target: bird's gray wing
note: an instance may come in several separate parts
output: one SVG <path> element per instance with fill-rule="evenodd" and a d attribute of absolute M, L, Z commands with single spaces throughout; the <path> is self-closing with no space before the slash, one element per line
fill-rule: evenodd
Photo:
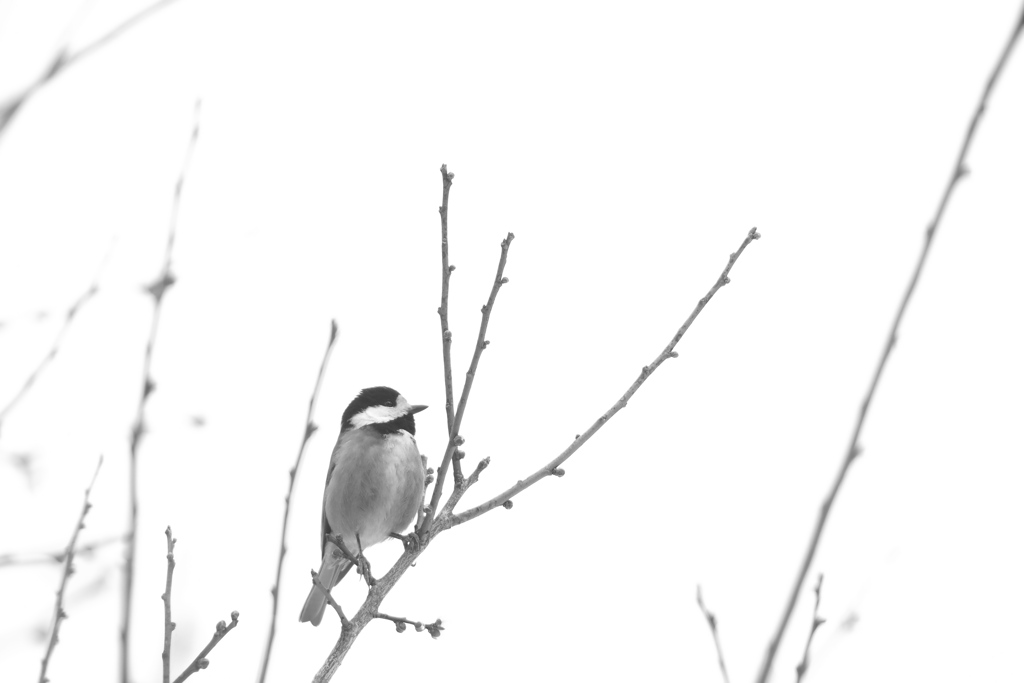
<path fill-rule="evenodd" d="M 326 513 L 327 494 L 327 490 L 335 465 L 335 459 L 332 457 L 328 470 L 324 490 L 324 496 L 322 506 L 322 517 L 320 541 L 321 547 L 321 558 L 325 552 L 326 540 L 326 536 L 330 531 Z"/>

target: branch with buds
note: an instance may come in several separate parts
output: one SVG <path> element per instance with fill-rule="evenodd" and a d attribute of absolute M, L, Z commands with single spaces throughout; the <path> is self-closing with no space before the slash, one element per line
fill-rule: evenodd
<path fill-rule="evenodd" d="M 379 612 L 374 615 L 377 619 L 388 620 L 394 623 L 396 628 L 396 632 L 401 633 L 405 632 L 408 626 L 412 626 L 416 632 L 428 632 L 432 638 L 439 638 L 444 629 L 440 618 L 429 624 L 423 624 L 422 622 L 409 620 L 403 617 L 398 617 Z"/>
<path fill-rule="evenodd" d="M 440 533 L 471 520 L 496 507 L 512 508 L 512 498 L 539 481 L 550 476 L 560 477 L 565 474 L 561 465 L 612 418 L 667 359 L 678 357 L 675 348 L 700 313 L 718 291 L 730 282 L 729 275 L 737 260 L 749 244 L 761 236 L 755 228 L 749 230 L 736 252 L 731 254 L 724 269 L 706 295 L 701 298 L 692 312 L 666 346 L 650 364 L 643 367 L 639 376 L 613 406 L 553 460 L 534 473 L 485 503 L 461 513 L 454 510 L 466 492 L 477 483 L 490 462 L 489 458 L 482 458 L 468 477 L 463 476 L 460 463 L 464 456 L 461 446 L 465 443 L 459 433 L 482 354 L 489 344 L 485 334 L 499 291 L 509 280 L 504 273 L 513 236 L 510 232 L 502 242 L 496 273 L 489 296 L 481 311 L 481 321 L 473 354 L 459 401 L 454 411 L 450 351 L 452 336 L 447 317 L 450 276 L 453 269 L 448 262 L 448 199 L 454 175 L 442 166 L 443 195 L 440 209 L 442 236 L 442 297 L 439 309 L 448 425 L 448 441 L 425 514 L 416 531 L 421 543 L 407 543 L 405 552 L 388 572 L 371 586 L 363 605 L 351 619 L 342 619 L 341 635 L 315 678 L 313 683 L 323 683 L 330 680 L 363 628 L 374 619 L 387 619 L 395 623 L 398 630 L 410 625 L 430 632 L 433 637 L 438 637 L 442 629 L 440 620 L 428 625 L 384 614 L 378 608 L 400 578 Z M 440 505 L 448 469 L 453 471 L 454 487 L 447 500 Z"/>
<path fill-rule="evenodd" d="M 176 542 L 172 535 L 171 526 L 165 529 L 167 548 L 167 567 L 164 593 L 161 597 L 164 604 L 164 641 L 162 655 L 162 683 L 170 683 L 170 663 L 172 635 L 176 625 L 171 618 L 171 598 L 173 573 L 176 563 L 174 556 L 174 549 Z M 239 616 L 238 611 L 232 611 L 230 625 L 221 620 L 216 626 L 212 639 L 178 677 L 174 679 L 174 683 L 180 683 L 196 672 L 209 666 L 208 655 L 219 642 L 237 625 Z"/>
<path fill-rule="evenodd" d="M 194 673 L 207 668 L 209 665 L 208 655 L 225 636 L 233 629 L 237 626 L 239 615 L 238 611 L 233 611 L 230 616 L 232 621 L 229 624 L 222 620 L 215 627 L 215 631 L 209 642 L 189 665 L 172 683 L 180 683 L 185 680 Z"/>

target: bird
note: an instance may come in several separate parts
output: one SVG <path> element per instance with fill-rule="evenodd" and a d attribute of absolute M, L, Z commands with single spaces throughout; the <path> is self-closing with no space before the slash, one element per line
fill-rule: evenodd
<path fill-rule="evenodd" d="M 336 585 L 353 564 L 327 536 L 331 534 L 340 537 L 349 556 L 361 559 L 363 550 L 392 536 L 398 536 L 416 517 L 423 504 L 425 487 L 425 465 L 416 445 L 414 415 L 428 407 L 424 405 L 412 405 L 394 389 L 384 386 L 364 388 L 350 403 L 343 414 L 340 434 L 330 460 L 323 498 L 320 540 L 322 559 L 318 580 L 328 592 Z M 300 621 L 319 626 L 327 604 L 327 594 L 314 583 L 300 614 Z"/>

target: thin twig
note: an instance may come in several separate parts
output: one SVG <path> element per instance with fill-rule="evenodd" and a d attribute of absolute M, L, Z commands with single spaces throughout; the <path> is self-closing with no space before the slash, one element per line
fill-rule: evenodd
<path fill-rule="evenodd" d="M 142 390 L 130 436 L 129 482 L 130 498 L 130 515 L 126 554 L 123 606 L 120 636 L 120 663 L 121 683 L 129 683 L 129 635 L 131 631 L 131 613 L 137 531 L 138 501 L 138 454 L 145 428 L 145 412 L 148 400 L 155 389 L 155 384 L 151 374 L 151 365 L 164 295 L 175 282 L 171 269 L 171 260 L 184 183 L 199 134 L 200 109 L 197 101 L 192 132 L 174 192 L 166 247 L 161 275 L 144 289 L 153 299 L 153 314 L 144 357 Z"/>
<path fill-rule="evenodd" d="M 54 649 L 58 641 L 59 632 L 62 621 L 68 617 L 64 609 L 63 602 L 65 589 L 69 579 L 74 570 L 73 562 L 75 554 L 75 546 L 79 533 L 84 527 L 84 520 L 90 508 L 89 497 L 96 480 L 103 459 L 101 455 L 89 485 L 85 492 L 83 507 L 65 553 L 64 567 L 57 593 L 52 632 L 42 663 L 39 683 L 45 683 L 49 680 L 46 675 L 48 664 Z"/>
<path fill-rule="evenodd" d="M 924 240 L 917 262 L 898 308 L 866 395 L 861 404 L 852 434 L 836 477 L 820 508 L 817 521 L 778 625 L 770 641 L 757 679 L 757 683 L 767 683 L 775 657 L 793 612 L 797 599 L 807 577 L 831 509 L 851 465 L 861 451 L 860 435 L 881 376 L 897 339 L 898 329 L 916 287 L 944 212 L 952 194 L 959 181 L 967 174 L 965 160 L 979 122 L 1000 75 L 1024 27 L 1024 7 L 1021 14 L 988 79 L 965 134 L 958 156 L 933 218 L 925 231 Z"/>
<path fill-rule="evenodd" d="M 280 584 L 284 558 L 287 551 L 286 537 L 290 512 L 290 504 L 296 478 L 308 441 L 318 428 L 313 421 L 313 415 L 327 364 L 337 336 L 337 322 L 332 319 L 328 343 L 323 356 L 309 401 L 303 435 L 294 465 L 289 471 L 289 482 L 286 496 L 275 579 L 271 592 L 272 596 L 272 609 L 269 629 L 258 680 L 261 683 L 265 680 L 276 631 L 276 617 L 278 608 Z"/>
<path fill-rule="evenodd" d="M 171 619 L 171 601 L 172 579 L 175 562 L 173 551 L 176 540 L 172 538 L 171 526 L 168 526 L 165 531 L 167 546 L 167 564 L 165 592 L 161 597 L 164 603 L 164 645 L 162 655 L 162 663 L 163 683 L 170 683 L 170 660 L 172 632 L 176 625 Z"/>
<path fill-rule="evenodd" d="M 697 589 L 697 603 L 707 622 L 716 648 L 719 666 L 725 683 L 729 683 L 729 678 L 717 629 L 717 621 L 715 615 L 707 609 L 703 601 L 701 588 L 698 584 Z"/>
<path fill-rule="evenodd" d="M 109 249 L 93 280 L 85 291 L 74 301 L 65 314 L 63 323 L 46 355 L 40 361 L 24 382 L 21 387 L 4 407 L 0 411 L 0 431 L 2 431 L 2 424 L 7 416 L 29 391 L 49 364 L 56 357 L 65 336 L 72 323 L 81 309 L 98 291 L 98 281 L 109 254 Z"/>
<path fill-rule="evenodd" d="M 472 486 L 478 482 L 480 475 L 490 464 L 490 457 L 485 457 L 479 462 L 470 476 L 461 483 L 457 483 L 455 489 L 442 508 L 439 518 L 446 518 L 450 517 L 455 507 L 464 495 Z"/>
<path fill-rule="evenodd" d="M 827 621 L 823 618 L 819 617 L 818 610 L 820 605 L 821 589 L 823 578 L 823 574 L 819 574 L 817 582 L 814 589 L 815 601 L 811 628 L 808 635 L 804 650 L 803 659 L 800 664 L 796 667 L 797 678 L 796 679 L 797 683 L 801 683 L 810 663 L 809 654 L 812 641 L 816 630 Z"/>
<path fill-rule="evenodd" d="M 73 52 L 69 51 L 69 45 L 66 44 L 59 49 L 44 72 L 34 81 L 19 92 L 0 104 L 0 136 L 2 136 L 8 126 L 18 112 L 36 92 L 71 65 L 106 45 L 142 21 L 176 0 L 160 0 L 126 19 L 109 31 L 95 40 Z"/>
<path fill-rule="evenodd" d="M 221 620 L 216 626 L 215 632 L 210 641 L 184 671 L 175 679 L 173 683 L 180 683 L 188 678 L 192 674 L 209 666 L 209 660 L 206 658 L 213 649 L 238 623 L 239 614 L 236 610 L 231 613 L 231 620 L 230 625 Z"/>
<path fill-rule="evenodd" d="M 437 619 L 435 622 L 427 624 L 417 621 L 413 621 L 402 617 L 398 617 L 379 612 L 374 615 L 374 618 L 391 621 L 395 624 L 397 633 L 402 633 L 407 630 L 407 626 L 412 626 L 416 632 L 428 631 L 433 639 L 439 638 L 444 629 L 441 619 Z"/>
<path fill-rule="evenodd" d="M 448 312 L 449 283 L 451 274 L 455 268 L 449 265 L 448 246 L 448 205 L 449 193 L 455 174 L 448 171 L 445 163 L 441 168 L 443 183 L 442 203 L 439 209 L 441 224 L 442 281 L 441 292 L 441 303 L 438 309 L 441 327 L 443 364 L 444 372 L 447 424 L 449 438 L 452 434 L 455 416 L 451 356 L 452 333 L 449 328 Z"/>
<path fill-rule="evenodd" d="M 737 251 L 730 255 L 727 265 L 715 283 L 705 296 L 701 298 L 692 312 L 665 348 L 650 365 L 643 367 L 639 376 L 614 405 L 595 422 L 556 458 L 528 477 L 521 480 L 507 490 L 484 503 L 464 512 L 452 515 L 442 520 L 446 528 L 464 523 L 500 506 L 511 507 L 512 498 L 539 481 L 549 476 L 561 476 L 565 473 L 560 466 L 626 405 L 628 401 L 664 361 L 678 356 L 674 349 L 699 314 L 718 290 L 730 281 L 728 276 L 735 262 L 752 241 L 761 238 L 756 228 L 751 228 Z"/>
<path fill-rule="evenodd" d="M 428 512 L 423 521 L 421 529 L 430 528 L 439 504 L 447 471 L 455 451 L 464 442 L 459 432 L 481 355 L 490 342 L 485 339 L 489 319 L 493 309 L 499 289 L 509 281 L 503 274 L 510 245 L 515 235 L 509 232 L 501 244 L 501 252 L 495 278 L 488 301 L 481 309 L 482 317 L 474 354 L 466 378 L 450 434 L 448 444 L 438 471 Z"/>
<path fill-rule="evenodd" d="M 344 614 L 342 609 L 333 597 L 330 590 L 322 582 L 319 577 L 319 573 L 315 569 L 311 569 L 312 581 L 313 585 L 317 588 L 324 594 L 326 601 L 336 612 L 343 627 L 347 626 L 349 621 Z"/>
<path fill-rule="evenodd" d="M 67 556 L 67 548 L 58 551 L 47 553 L 40 553 L 33 555 L 11 553 L 0 555 L 0 568 L 15 566 L 22 566 L 42 564 L 63 564 Z M 80 546 L 74 553 L 80 558 L 88 555 L 103 547 L 122 542 L 126 539 L 125 535 L 103 539 Z"/>

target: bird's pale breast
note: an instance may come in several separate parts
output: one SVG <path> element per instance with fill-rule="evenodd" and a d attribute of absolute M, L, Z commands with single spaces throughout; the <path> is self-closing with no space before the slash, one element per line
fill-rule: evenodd
<path fill-rule="evenodd" d="M 425 477 L 424 467 L 413 437 L 404 431 L 382 436 L 371 428 L 359 428 L 341 438 L 334 454 L 335 464 L 328 487 L 325 508 L 328 523 L 334 533 L 339 533 L 353 552 L 357 552 L 356 534 L 363 549 L 387 539 L 390 533 L 401 533 L 413 520 L 422 503 Z"/>

